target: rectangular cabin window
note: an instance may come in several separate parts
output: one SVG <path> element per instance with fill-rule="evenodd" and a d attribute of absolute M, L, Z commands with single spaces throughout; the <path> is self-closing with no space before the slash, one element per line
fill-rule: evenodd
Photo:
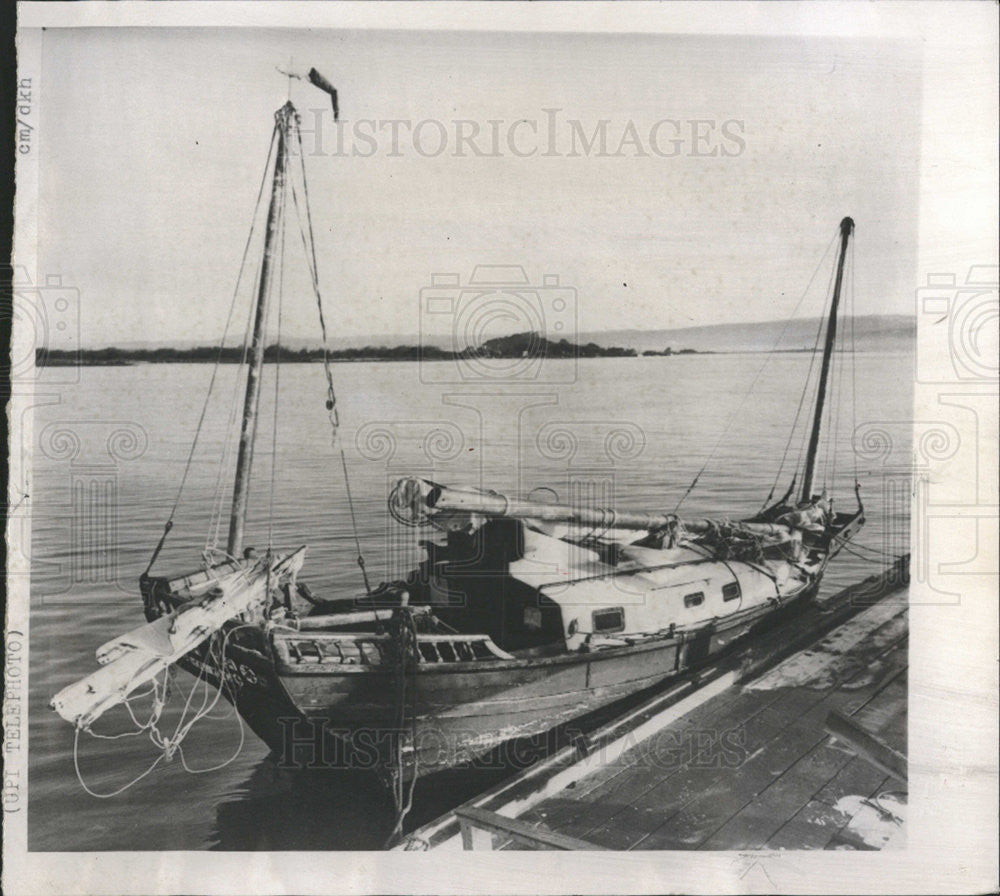
<path fill-rule="evenodd" d="M 731 582 L 723 585 L 722 591 L 723 601 L 730 601 L 738 599 L 741 595 L 740 587 L 738 582 Z"/>
<path fill-rule="evenodd" d="M 704 603 L 704 592 L 695 592 L 684 596 L 684 604 L 686 608 L 690 608 L 698 606 Z"/>
<path fill-rule="evenodd" d="M 607 633 L 620 632 L 624 630 L 624 612 L 622 607 L 598 610 L 593 612 L 593 630 L 597 633 Z"/>

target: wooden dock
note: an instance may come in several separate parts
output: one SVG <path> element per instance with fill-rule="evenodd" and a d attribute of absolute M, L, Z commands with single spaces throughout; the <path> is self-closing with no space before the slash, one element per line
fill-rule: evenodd
<path fill-rule="evenodd" d="M 902 845 L 906 807 L 907 658 L 908 618 L 903 557 L 896 567 L 805 612 L 725 662 L 676 683 L 645 706 L 591 734 L 586 743 L 563 751 L 413 834 L 409 848 L 435 848 L 672 850 L 683 849 L 873 849 Z"/>

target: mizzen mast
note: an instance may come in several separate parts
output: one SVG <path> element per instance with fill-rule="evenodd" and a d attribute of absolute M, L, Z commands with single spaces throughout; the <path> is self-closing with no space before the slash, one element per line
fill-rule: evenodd
<path fill-rule="evenodd" d="M 298 114 L 290 100 L 275 113 L 276 159 L 266 227 L 249 361 L 227 547 L 227 553 L 234 558 L 242 552 L 244 532 L 256 434 L 262 370 L 264 360 L 267 312 L 273 277 L 273 262 L 284 208 L 287 165 L 289 149 L 289 132 Z"/>
<path fill-rule="evenodd" d="M 842 286 L 845 259 L 849 238 L 854 228 L 854 223 L 851 217 L 845 217 L 840 224 L 841 243 L 834 289 L 826 332 L 825 344 L 813 421 L 807 452 L 801 497 L 802 502 L 811 501 L 814 486 L 816 463 L 829 374 L 835 342 L 838 309 Z"/>

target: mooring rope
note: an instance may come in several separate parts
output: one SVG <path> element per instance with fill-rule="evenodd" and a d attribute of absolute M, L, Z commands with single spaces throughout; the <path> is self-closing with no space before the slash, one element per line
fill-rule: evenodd
<path fill-rule="evenodd" d="M 895 554 L 862 545 L 855 543 L 850 544 L 844 543 L 841 548 L 861 560 L 866 562 L 877 563 L 886 560 L 897 561 L 906 553 Z M 867 552 L 868 556 L 857 551 L 862 551 Z"/>

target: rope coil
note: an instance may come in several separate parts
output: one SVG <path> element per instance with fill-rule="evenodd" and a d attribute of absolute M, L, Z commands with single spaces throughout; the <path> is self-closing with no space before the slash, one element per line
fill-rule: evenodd
<path fill-rule="evenodd" d="M 170 762 L 179 754 L 184 771 L 190 774 L 202 774 L 218 771 L 228 766 L 241 755 L 245 742 L 245 728 L 242 718 L 235 709 L 236 690 L 227 672 L 226 653 L 230 637 L 238 630 L 255 626 L 243 624 L 227 630 L 221 639 L 214 636 L 207 649 L 207 659 L 212 661 L 200 664 L 199 673 L 186 698 L 173 734 L 168 736 L 160 730 L 159 723 L 170 695 L 171 669 L 165 670 L 162 681 L 154 679 L 149 690 L 130 696 L 123 703 L 136 730 L 107 735 L 80 726 L 75 729 L 73 752 L 75 772 L 83 790 L 94 798 L 109 799 L 127 791 L 149 775 L 163 762 Z M 97 792 L 85 781 L 79 760 L 79 740 L 82 731 L 99 740 L 114 740 L 146 734 L 160 753 L 146 769 L 119 787 L 109 792 Z M 223 719 L 235 715 L 239 730 L 239 742 L 234 753 L 223 761 L 207 768 L 191 768 L 184 753 L 182 743 L 198 723 L 204 718 Z M 146 722 L 140 722 L 132 705 L 133 701 L 149 696 L 153 698 L 150 714 Z M 228 692 L 234 710 L 221 717 L 211 715 L 224 692 Z M 212 699 L 205 670 L 214 664 L 219 670 L 219 684 Z M 188 718 L 194 696 L 200 685 L 204 691 L 201 704 L 192 717 Z"/>

